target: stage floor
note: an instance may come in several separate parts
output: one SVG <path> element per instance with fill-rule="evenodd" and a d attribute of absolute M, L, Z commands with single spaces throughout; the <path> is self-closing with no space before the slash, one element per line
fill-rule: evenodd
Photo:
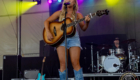
<path fill-rule="evenodd" d="M 84 72 L 83 76 L 86 77 L 118 77 L 123 75 L 125 73 L 87 73 L 85 74 Z M 133 75 L 140 76 L 140 73 L 132 73 L 135 74 Z"/>

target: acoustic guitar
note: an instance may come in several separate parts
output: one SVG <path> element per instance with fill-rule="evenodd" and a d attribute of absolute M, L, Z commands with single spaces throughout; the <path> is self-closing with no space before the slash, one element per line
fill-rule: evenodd
<path fill-rule="evenodd" d="M 46 57 L 44 57 L 42 63 L 42 68 L 41 73 L 38 73 L 38 77 L 37 80 L 45 80 L 45 73 L 43 76 L 43 70 L 44 64 Z"/>
<path fill-rule="evenodd" d="M 45 28 L 43 30 L 43 38 L 46 44 L 51 45 L 49 46 L 55 47 L 61 44 L 64 40 L 64 35 L 63 37 L 64 30 L 63 29 L 65 26 L 64 25 L 64 21 L 59 22 L 55 21 L 56 22 L 51 22 L 49 23 L 49 27 L 50 31 L 53 36 L 54 37 L 52 41 L 49 41 L 47 37 L 47 34 Z M 70 37 L 74 36 L 76 32 L 76 28 L 74 26 L 82 21 L 86 20 L 85 19 L 85 17 L 76 21 L 72 21 L 70 18 L 66 18 L 66 32 L 67 36 Z M 99 17 L 103 15 L 108 15 L 109 11 L 107 9 L 105 10 L 98 10 L 98 11 L 94 13 L 89 15 L 90 18 L 93 18 L 93 16 L 99 16 Z"/>

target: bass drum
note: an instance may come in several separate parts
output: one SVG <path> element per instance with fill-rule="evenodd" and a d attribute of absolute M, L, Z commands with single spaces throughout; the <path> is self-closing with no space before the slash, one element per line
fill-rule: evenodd
<path fill-rule="evenodd" d="M 105 60 L 104 61 L 103 66 L 105 71 L 110 72 L 115 72 L 119 70 L 121 62 L 120 64 L 120 61 L 116 56 L 112 55 L 111 56 L 107 56 Z"/>

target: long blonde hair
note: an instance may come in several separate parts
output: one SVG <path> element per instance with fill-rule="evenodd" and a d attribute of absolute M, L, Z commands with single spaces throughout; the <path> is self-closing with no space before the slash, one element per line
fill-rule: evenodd
<path fill-rule="evenodd" d="M 62 6 L 61 13 L 59 17 L 59 21 L 62 21 L 65 16 L 65 12 L 66 10 L 64 5 L 63 4 L 67 1 L 65 0 L 64 0 Z M 75 15 L 78 10 L 78 5 L 77 0 L 75 0 L 75 5 L 73 6 L 72 19 L 74 21 L 76 16 Z"/>

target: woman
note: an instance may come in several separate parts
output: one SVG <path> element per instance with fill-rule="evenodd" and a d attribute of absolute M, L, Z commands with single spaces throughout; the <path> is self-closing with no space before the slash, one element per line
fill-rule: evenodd
<path fill-rule="evenodd" d="M 75 34 L 73 37 L 71 37 L 67 38 L 67 48 L 69 51 L 70 56 L 73 68 L 74 68 L 74 72 L 75 78 L 77 80 L 84 80 L 83 75 L 82 68 L 80 66 L 80 61 L 79 63 L 80 56 L 80 52 L 81 48 L 79 36 L 77 30 Z M 65 7 L 66 6 L 62 5 L 62 10 L 57 11 L 53 14 L 46 20 L 45 21 L 44 23 L 47 35 L 48 40 L 50 40 L 50 42 L 53 38 L 53 37 L 49 30 L 49 22 L 56 21 L 54 20 L 59 19 L 59 21 L 62 21 L 64 19 L 65 15 Z M 67 13 L 66 17 L 68 17 L 72 19 L 73 21 L 76 20 L 83 18 L 83 15 L 81 13 L 77 12 L 78 10 L 78 5 L 77 0 L 64 0 L 63 3 L 63 4 L 67 2 L 70 2 L 70 5 L 67 6 Z M 59 72 L 60 80 L 65 80 L 66 69 L 65 66 L 65 41 L 57 47 L 57 53 L 59 58 L 60 66 Z M 84 21 L 79 23 L 80 26 L 83 31 L 85 31 L 88 27 L 90 20 L 91 19 L 87 16 L 84 17 L 86 17 L 85 19 L 86 23 L 85 25 Z"/>

